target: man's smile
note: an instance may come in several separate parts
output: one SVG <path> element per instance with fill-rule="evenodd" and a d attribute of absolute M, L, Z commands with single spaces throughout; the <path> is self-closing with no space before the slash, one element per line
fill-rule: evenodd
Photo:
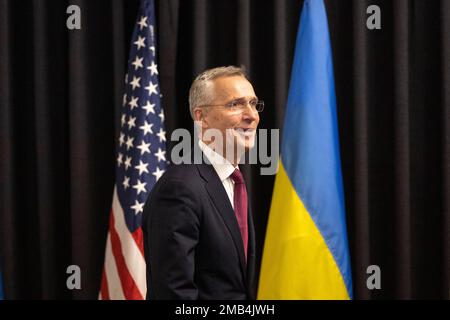
<path fill-rule="evenodd" d="M 254 128 L 234 128 L 234 131 L 238 133 L 239 135 L 247 137 L 251 137 L 255 135 L 256 129 Z"/>

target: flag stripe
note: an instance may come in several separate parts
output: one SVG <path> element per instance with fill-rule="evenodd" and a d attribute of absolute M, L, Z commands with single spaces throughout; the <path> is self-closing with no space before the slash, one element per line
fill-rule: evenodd
<path fill-rule="evenodd" d="M 107 240 L 105 259 L 105 274 L 106 272 L 105 280 L 108 281 L 107 287 L 109 288 L 108 294 L 109 298 L 115 300 L 122 300 L 125 298 L 116 264 L 114 257 L 112 253 L 111 238 L 110 233 L 108 233 Z M 106 299 L 106 297 L 103 298 Z"/>
<path fill-rule="evenodd" d="M 258 299 L 333 299 L 339 298 L 348 299 L 346 287 L 337 265 L 317 227 L 294 189 L 281 161 L 275 184 L 273 197 L 271 205 L 261 270 L 261 274 L 264 279 L 259 286 Z M 270 263 L 274 260 L 278 263 Z M 272 285 L 276 283 L 276 288 Z"/>
<path fill-rule="evenodd" d="M 118 201 L 117 192 L 117 188 L 114 189 L 113 204 L 113 214 L 115 219 L 115 223 L 114 227 L 118 235 L 123 248 L 122 252 L 126 257 L 125 261 L 127 268 L 131 273 L 134 280 L 135 280 L 140 292 L 145 296 L 146 290 L 146 264 L 143 252 L 143 247 L 139 248 L 136 240 L 128 230 L 125 221 L 123 211 Z M 143 246 L 142 241 L 140 246 Z M 136 229 L 140 231 L 140 228 Z"/>
<path fill-rule="evenodd" d="M 105 268 L 103 270 L 102 277 L 101 290 L 100 295 L 100 299 L 103 300 L 110 300 L 109 292 L 108 287 L 108 283 Z"/>
<path fill-rule="evenodd" d="M 327 19 L 323 1 L 305 1 L 299 28 L 296 50 L 297 55 L 294 61 L 286 114 L 285 130 L 281 148 L 283 161 L 286 171 L 296 190 L 319 229 L 338 264 L 350 291 L 350 269 L 347 248 L 348 248 L 345 223 L 345 214 L 342 178 L 341 174 L 333 71 L 331 47 L 329 39 Z"/>
<path fill-rule="evenodd" d="M 293 186 L 318 228 L 333 255 L 346 282 L 351 297 L 351 282 L 345 214 L 343 186 L 340 163 L 333 67 L 331 45 L 328 30 L 328 25 L 324 1 L 314 1 L 306 0 L 304 5 L 301 16 L 288 98 L 284 131 L 281 149 L 283 153 L 281 157 L 287 174 L 292 182 Z"/>
<path fill-rule="evenodd" d="M 352 285 L 347 235 L 346 229 L 343 187 L 340 162 L 332 54 L 325 6 L 323 0 L 305 0 L 302 11 L 298 30 L 283 132 L 280 169 L 277 175 L 269 218 L 261 270 L 259 297 L 268 298 L 348 299 L 352 297 Z"/>
<path fill-rule="evenodd" d="M 127 267 L 125 259 L 122 253 L 122 246 L 120 241 L 120 237 L 115 229 L 114 222 L 115 224 L 114 214 L 110 214 L 110 232 L 111 238 L 112 250 L 116 263 L 119 276 L 122 286 L 125 297 L 127 300 L 142 299 L 142 295 L 136 285 L 136 284 Z"/>
<path fill-rule="evenodd" d="M 141 227 L 140 226 L 137 230 L 132 233 L 131 234 L 136 244 L 138 249 L 140 250 L 142 257 L 145 257 L 144 251 L 143 236 Z"/>

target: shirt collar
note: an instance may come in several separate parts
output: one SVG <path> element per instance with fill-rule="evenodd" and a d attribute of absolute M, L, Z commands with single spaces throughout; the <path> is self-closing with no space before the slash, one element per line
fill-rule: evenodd
<path fill-rule="evenodd" d="M 203 141 L 199 140 L 199 147 L 213 166 L 221 181 L 223 181 L 229 177 L 238 167 L 234 167 L 230 162 L 221 155 L 213 150 L 207 145 Z"/>

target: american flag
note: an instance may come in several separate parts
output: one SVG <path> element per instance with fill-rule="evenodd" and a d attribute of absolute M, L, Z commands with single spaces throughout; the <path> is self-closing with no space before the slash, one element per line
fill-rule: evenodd
<path fill-rule="evenodd" d="M 99 298 L 104 300 L 113 299 L 145 299 L 146 293 L 146 267 L 143 249 L 143 238 L 141 228 L 143 208 L 149 194 L 154 185 L 164 172 L 167 165 L 165 144 L 166 140 L 164 128 L 164 115 L 160 100 L 161 95 L 158 79 L 158 70 L 156 62 L 155 33 L 155 16 L 153 0 L 141 1 L 136 24 L 134 28 L 128 64 L 128 71 L 125 77 L 125 93 L 123 97 L 120 134 L 117 149 L 116 180 L 113 196 L 106 247 L 105 259 Z"/>

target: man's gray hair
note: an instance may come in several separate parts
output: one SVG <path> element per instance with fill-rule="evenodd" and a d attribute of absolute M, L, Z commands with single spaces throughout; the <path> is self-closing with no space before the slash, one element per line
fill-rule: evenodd
<path fill-rule="evenodd" d="M 208 88 L 212 80 L 216 79 L 220 77 L 241 76 L 247 78 L 244 68 L 233 66 L 225 66 L 209 69 L 203 72 L 196 77 L 191 86 L 189 93 L 189 101 L 190 113 L 193 120 L 195 120 L 194 115 L 194 108 L 199 106 L 206 105 L 211 102 L 211 97 Z"/>

